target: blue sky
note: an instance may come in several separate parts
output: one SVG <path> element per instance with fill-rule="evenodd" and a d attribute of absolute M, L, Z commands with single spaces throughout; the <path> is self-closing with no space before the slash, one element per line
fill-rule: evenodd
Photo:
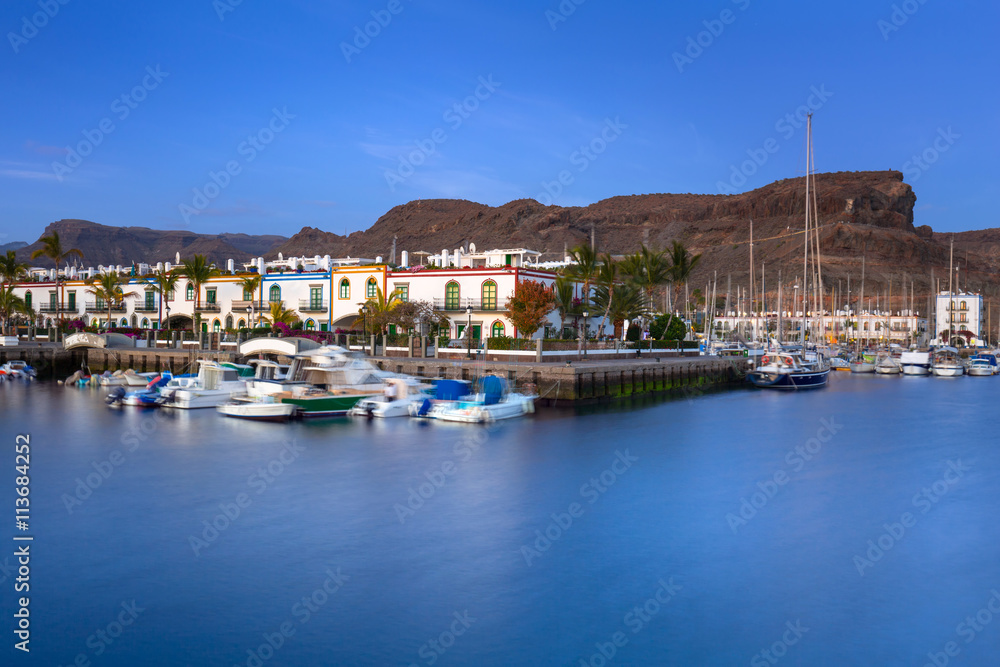
<path fill-rule="evenodd" d="M 998 131 L 996 73 L 1000 51 L 994 32 L 1000 13 L 997 3 L 931 0 L 806 3 L 723 0 L 678 3 L 593 0 L 485 3 L 424 0 L 329 1 L 183 0 L 161 3 L 7 0 L 0 11 L 0 79 L 6 96 L 0 140 L 0 242 L 35 239 L 49 222 L 63 218 L 201 232 L 294 233 L 306 225 L 340 233 L 367 228 L 389 208 L 418 198 L 460 198 L 496 205 L 525 196 L 562 205 L 584 205 L 615 195 L 662 192 L 713 193 L 748 190 L 804 172 L 804 130 L 785 118 L 810 102 L 815 107 L 814 140 L 818 171 L 902 169 L 918 195 L 916 222 L 943 231 L 996 227 Z"/>

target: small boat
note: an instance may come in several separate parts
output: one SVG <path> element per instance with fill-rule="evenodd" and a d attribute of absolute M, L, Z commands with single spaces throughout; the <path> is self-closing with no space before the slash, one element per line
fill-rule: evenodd
<path fill-rule="evenodd" d="M 971 358 L 966 369 L 966 373 L 970 376 L 991 376 L 995 374 L 993 368 L 988 360 L 980 358 Z"/>
<path fill-rule="evenodd" d="M 932 373 L 938 377 L 955 377 L 963 375 L 965 371 L 965 367 L 956 348 L 947 346 L 935 348 L 931 354 L 931 365 Z"/>
<path fill-rule="evenodd" d="M 829 359 L 829 363 L 832 370 L 837 371 L 850 371 L 851 369 L 850 363 L 846 360 L 840 357 L 833 357 Z"/>
<path fill-rule="evenodd" d="M 145 373 L 139 374 L 130 369 L 125 371 L 106 372 L 103 374 L 96 376 L 98 386 L 115 386 L 144 387 L 154 378 L 159 374 L 155 373 Z"/>
<path fill-rule="evenodd" d="M 385 390 L 382 396 L 374 396 L 363 398 L 348 411 L 349 416 L 361 416 L 369 418 L 380 418 L 405 417 L 410 415 L 410 405 L 415 404 L 420 404 L 429 396 L 421 390 L 431 387 L 421 384 L 413 378 L 393 378 L 386 380 Z"/>
<path fill-rule="evenodd" d="M 867 353 L 856 355 L 850 362 L 850 369 L 852 373 L 874 373 L 876 360 L 874 356 Z"/>
<path fill-rule="evenodd" d="M 875 373 L 881 375 L 900 375 L 902 372 L 902 367 L 900 361 L 888 353 L 880 355 L 875 365 Z"/>
<path fill-rule="evenodd" d="M 490 423 L 500 420 L 518 417 L 534 412 L 534 402 L 537 396 L 510 391 L 506 380 L 500 376 L 486 375 L 480 379 L 477 393 L 452 400 L 437 398 L 433 400 L 427 399 L 422 403 L 411 406 L 411 415 L 424 418 L 463 423 Z M 438 384 L 438 397 L 441 393 L 443 381 Z"/>
<path fill-rule="evenodd" d="M 117 387 L 106 396 L 106 403 L 112 407 L 130 406 L 137 407 L 157 407 L 160 394 L 160 388 L 167 385 L 174 377 L 170 371 L 164 371 L 152 378 L 143 389 L 130 391 L 123 387 Z M 194 377 L 192 374 L 176 377 Z"/>
<path fill-rule="evenodd" d="M 980 353 L 970 357 L 967 372 L 969 375 L 980 376 L 985 376 L 994 375 L 1000 372 L 1000 366 L 998 366 L 998 360 L 996 355 L 992 353 Z"/>
<path fill-rule="evenodd" d="M 746 376 L 756 387 L 784 389 L 816 388 L 826 386 L 831 369 L 821 358 L 814 362 L 805 362 L 797 353 L 785 352 L 772 352 L 762 358 L 761 364 Z"/>
<path fill-rule="evenodd" d="M 256 421 L 285 422 L 297 415 L 298 409 L 296 405 L 276 401 L 273 396 L 264 396 L 255 398 L 244 396 L 236 396 L 230 402 L 217 406 L 217 411 L 225 416 Z"/>
<path fill-rule="evenodd" d="M 0 366 L 0 371 L 5 375 L 6 379 L 22 379 L 31 380 L 36 377 L 36 371 L 24 361 L 20 360 L 12 360 Z"/>
<path fill-rule="evenodd" d="M 907 351 L 900 354 L 900 362 L 903 374 L 913 376 L 926 376 L 930 374 L 930 352 Z"/>

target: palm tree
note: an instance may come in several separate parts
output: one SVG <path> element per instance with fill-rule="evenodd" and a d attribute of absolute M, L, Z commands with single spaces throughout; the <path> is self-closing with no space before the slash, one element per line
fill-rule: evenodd
<path fill-rule="evenodd" d="M 0 317 L 2 317 L 4 324 L 4 331 L 8 330 L 11 318 L 16 314 L 26 312 L 24 300 L 15 294 L 13 285 L 5 287 L 0 287 Z"/>
<path fill-rule="evenodd" d="M 250 302 L 257 300 L 255 295 L 262 284 L 262 276 L 258 275 L 253 275 L 242 278 L 239 282 L 245 294 L 246 293 L 250 293 L 251 297 Z M 248 323 L 249 328 L 253 329 L 253 322 Z"/>
<path fill-rule="evenodd" d="M 671 316 L 664 331 L 664 336 L 669 329 L 673 319 L 673 314 L 680 296 L 680 291 L 701 259 L 701 254 L 692 256 L 680 241 L 674 240 L 668 256 L 670 264 L 666 274 L 673 288 L 673 308 L 671 312 Z"/>
<path fill-rule="evenodd" d="M 554 285 L 553 294 L 555 301 L 555 305 L 559 313 L 560 321 L 560 337 L 562 337 L 565 329 L 565 319 L 567 314 L 575 314 L 576 306 L 575 300 L 574 285 L 570 279 L 564 276 L 557 276 Z"/>
<path fill-rule="evenodd" d="M 601 324 L 597 331 L 602 335 L 614 298 L 615 290 L 615 286 L 618 276 L 618 267 L 614 262 L 609 254 L 604 254 L 596 276 L 598 288 L 603 288 L 606 292 L 607 297 Z"/>
<path fill-rule="evenodd" d="M 701 259 L 702 255 L 691 255 L 680 241 L 675 240 L 669 253 L 670 264 L 667 274 L 673 287 L 675 305 L 679 299 L 681 287 L 686 283 Z"/>
<path fill-rule="evenodd" d="M 278 323 L 282 323 L 290 326 L 300 319 L 294 310 L 285 308 L 283 300 L 270 302 L 270 312 L 269 316 L 262 316 L 261 318 L 271 323 L 272 327 Z"/>
<path fill-rule="evenodd" d="M 200 332 L 201 313 L 199 312 L 200 308 L 200 303 L 201 287 L 212 277 L 218 274 L 218 270 L 207 260 L 205 256 L 196 254 L 192 259 L 183 261 L 180 274 L 186 277 L 192 285 L 195 295 L 195 330 Z"/>
<path fill-rule="evenodd" d="M 647 311 L 644 305 L 644 297 L 639 287 L 626 283 L 618 286 L 614 293 L 609 311 L 610 320 L 614 325 L 627 319 L 631 321 L 645 315 Z"/>
<path fill-rule="evenodd" d="M 29 267 L 27 263 L 17 261 L 15 250 L 8 250 L 5 256 L 0 258 L 0 282 L 7 283 L 16 283 L 19 277 L 26 272 Z"/>
<path fill-rule="evenodd" d="M 59 266 L 63 261 L 71 255 L 76 255 L 82 258 L 83 254 L 81 250 L 74 248 L 66 250 L 63 249 L 58 232 L 52 231 L 49 236 L 44 236 L 38 240 L 44 245 L 31 253 L 31 260 L 40 256 L 44 256 L 52 259 L 56 267 L 56 287 L 58 295 L 58 300 L 56 310 L 56 316 L 57 322 L 60 318 L 62 305 L 64 296 L 59 274 Z"/>
<path fill-rule="evenodd" d="M 158 302 L 158 320 L 161 324 L 160 327 L 163 328 L 163 304 L 168 295 L 176 289 L 177 282 L 179 281 L 179 276 L 172 271 L 167 271 L 162 269 L 148 276 L 143 282 L 152 286 L 159 296 Z"/>
<path fill-rule="evenodd" d="M 596 253 L 592 247 L 585 243 L 570 250 L 570 256 L 575 263 L 568 268 L 567 275 L 583 282 L 583 291 L 582 306 L 586 308 L 590 299 L 590 287 L 599 270 L 599 260 Z"/>
<path fill-rule="evenodd" d="M 87 284 L 91 286 L 86 292 L 93 295 L 99 301 L 104 301 L 108 308 L 108 325 L 110 330 L 112 321 L 112 308 L 121 303 L 124 299 L 136 296 L 136 292 L 125 292 L 122 286 L 128 283 L 123 283 L 117 272 L 111 271 L 97 275 L 88 280 Z"/>
<path fill-rule="evenodd" d="M 362 307 L 367 309 L 367 316 L 370 320 L 374 331 L 375 326 L 378 325 L 379 331 L 383 334 L 387 334 L 392 312 L 402 302 L 398 290 L 392 292 L 386 297 L 380 287 L 377 287 L 376 296 L 366 300 Z M 359 319 L 364 318 L 362 314 Z"/>

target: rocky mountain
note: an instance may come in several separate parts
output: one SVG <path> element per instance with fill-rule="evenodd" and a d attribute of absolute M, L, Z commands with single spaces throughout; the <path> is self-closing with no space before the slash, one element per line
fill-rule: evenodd
<path fill-rule="evenodd" d="M 183 259 L 202 253 L 221 267 L 230 258 L 239 262 L 271 252 L 273 248 L 286 241 L 286 237 L 274 235 L 254 236 L 243 234 L 223 234 L 217 235 L 201 234 L 180 230 L 157 230 L 141 227 L 113 227 L 82 220 L 61 220 L 47 225 L 43 236 L 57 230 L 64 249 L 77 248 L 84 253 L 82 264 L 88 266 L 115 264 L 129 265 L 142 262 L 154 264 L 161 261 L 174 262 L 178 251 Z M 43 256 L 31 261 L 30 254 L 43 245 L 37 241 L 18 249 L 17 257 L 34 265 L 52 267 L 52 262 Z"/>
<path fill-rule="evenodd" d="M 751 219 L 753 223 L 755 272 L 759 274 L 763 262 L 767 284 L 775 284 L 779 268 L 789 285 L 802 273 L 803 228 L 805 213 L 805 177 L 779 181 L 739 195 L 654 194 L 613 197 L 585 207 L 545 206 L 533 200 L 517 200 L 495 208 L 463 200 L 418 200 L 391 209 L 368 230 L 342 236 L 307 227 L 276 249 L 286 255 L 328 253 L 334 256 L 388 257 L 395 236 L 398 250 L 438 252 L 475 243 L 477 248 L 525 247 L 546 253 L 542 259 L 560 259 L 565 249 L 590 240 L 592 233 L 599 251 L 618 255 L 635 251 L 641 243 L 664 249 L 676 239 L 704 257 L 691 282 L 701 286 L 715 274 L 745 283 L 749 273 Z M 928 226 L 914 227 L 915 194 L 898 171 L 821 173 L 815 179 L 824 282 L 828 285 L 860 280 L 862 255 L 865 259 L 867 289 L 885 289 L 891 280 L 897 293 L 904 281 L 914 280 L 917 291 L 929 287 L 932 269 L 937 277 L 947 276 L 948 248 Z M 990 276 L 1000 265 L 1000 230 L 962 233 L 968 237 L 970 288 L 995 290 Z"/>
<path fill-rule="evenodd" d="M 805 203 L 804 177 L 779 181 L 739 195 L 653 194 L 613 197 L 585 207 L 545 206 L 534 200 L 518 200 L 496 207 L 460 200 L 420 200 L 397 206 L 379 218 L 369 229 L 344 236 L 306 226 L 291 238 L 238 234 L 200 235 L 185 231 L 164 231 L 135 227 L 115 228 L 78 220 L 63 220 L 48 226 L 59 231 L 65 248 L 78 247 L 85 252 L 87 264 L 173 261 L 177 252 L 186 257 L 201 252 L 220 265 L 229 257 L 241 262 L 253 256 L 321 255 L 389 258 L 394 237 L 397 250 L 438 252 L 474 244 L 480 249 L 524 247 L 544 252 L 543 259 L 561 259 L 565 249 L 594 239 L 599 252 L 619 255 L 635 251 L 641 243 L 664 249 L 677 239 L 703 257 L 691 285 L 702 286 L 715 275 L 746 286 L 750 268 L 750 226 L 753 222 L 755 275 L 759 276 L 763 264 L 768 288 L 776 286 L 779 269 L 784 283 L 791 285 L 801 276 Z M 955 237 L 955 261 L 961 264 L 962 287 L 997 294 L 996 272 L 1000 269 L 1000 228 L 939 235 L 926 226 L 915 226 L 914 211 L 917 196 L 898 171 L 828 173 L 815 176 L 824 284 L 857 286 L 864 257 L 867 293 L 889 289 L 899 295 L 904 283 L 914 282 L 917 294 L 930 288 L 932 276 L 947 282 L 950 238 Z M 27 257 L 38 243 L 18 250 L 18 255 Z"/>

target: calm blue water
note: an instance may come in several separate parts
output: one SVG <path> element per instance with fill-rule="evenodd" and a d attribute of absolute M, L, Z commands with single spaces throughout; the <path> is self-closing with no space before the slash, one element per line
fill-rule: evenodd
<path fill-rule="evenodd" d="M 1000 654 L 1000 621 L 987 606 L 1000 584 L 1000 451 L 997 434 L 1000 379 L 877 378 L 840 375 L 824 390 L 794 394 L 742 391 L 580 413 L 550 411 L 493 428 L 387 421 L 263 425 L 223 419 L 210 410 L 179 414 L 107 409 L 98 394 L 47 384 L 0 386 L 3 508 L 13 516 L 14 434 L 31 435 L 31 656 L 13 650 L 13 575 L 2 582 L 4 664 L 80 665 L 596 665 L 613 665 L 924 665 L 934 653 L 939 664 L 995 665 Z M 0 563 L 13 563 L 13 519 L 5 522 Z"/>

